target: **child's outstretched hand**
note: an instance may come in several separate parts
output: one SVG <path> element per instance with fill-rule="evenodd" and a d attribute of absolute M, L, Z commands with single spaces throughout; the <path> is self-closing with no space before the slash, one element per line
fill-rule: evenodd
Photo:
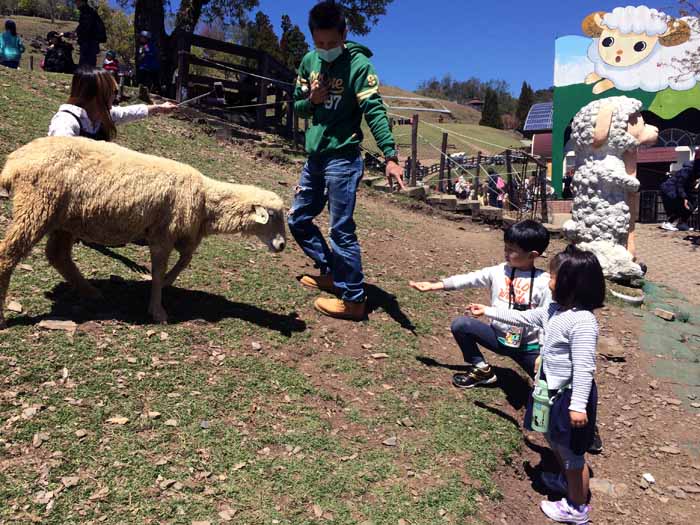
<path fill-rule="evenodd" d="M 472 303 L 468 306 L 469 311 L 472 315 L 476 317 L 480 317 L 484 315 L 487 307 L 485 305 Z"/>
<path fill-rule="evenodd" d="M 443 290 L 445 285 L 441 282 L 421 282 L 409 281 L 409 286 L 421 292 L 426 292 L 430 291 Z"/>
<path fill-rule="evenodd" d="M 571 426 L 575 428 L 580 428 L 585 426 L 588 422 L 587 414 L 585 413 L 570 411 Z"/>

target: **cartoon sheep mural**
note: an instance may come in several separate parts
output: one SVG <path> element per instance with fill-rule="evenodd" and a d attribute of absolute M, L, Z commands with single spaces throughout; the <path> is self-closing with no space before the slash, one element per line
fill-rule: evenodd
<path fill-rule="evenodd" d="M 613 88 L 625 91 L 640 89 L 650 92 L 656 92 L 669 88 L 680 91 L 691 90 L 700 79 L 699 75 L 679 69 L 676 62 L 690 51 L 697 51 L 699 44 L 697 36 L 692 34 L 688 18 L 674 19 L 662 12 L 643 6 L 634 7 L 616 8 L 610 13 L 597 12 L 588 16 L 582 23 L 583 32 L 593 39 L 588 51 L 588 57 L 593 63 L 596 69 L 584 79 L 586 84 L 594 84 L 593 93 L 599 94 Z"/>
<path fill-rule="evenodd" d="M 638 100 L 626 97 L 610 97 L 592 102 L 579 111 L 573 120 L 571 139 L 575 147 L 577 168 L 572 183 L 574 197 L 572 219 L 562 226 L 567 239 L 596 254 L 607 277 L 621 279 L 640 278 L 644 274 L 626 247 L 630 228 L 630 210 L 626 200 L 628 194 L 638 190 L 640 181 L 636 178 L 637 148 L 641 145 L 653 145 L 658 137 L 658 129 L 645 123 L 640 112 L 643 104 Z"/>
<path fill-rule="evenodd" d="M 85 298 L 100 298 L 101 294 L 80 272 L 71 256 L 72 246 L 77 239 L 112 246 L 145 239 L 150 249 L 152 281 L 149 311 L 155 321 L 165 324 L 168 315 L 162 305 L 162 288 L 172 285 L 178 276 L 189 264 L 203 237 L 215 234 L 238 234 L 256 236 L 272 251 L 279 252 L 285 248 L 285 222 L 283 200 L 274 193 L 252 186 L 225 183 L 208 178 L 190 166 L 167 159 L 135 152 L 112 143 L 73 137 L 47 137 L 35 140 L 10 154 L 0 175 L 0 187 L 12 192 L 13 218 L 0 245 L 0 329 L 4 328 L 3 305 L 13 269 L 44 236 L 48 235 L 46 254 L 50 264 Z M 167 272 L 168 261 L 173 250 L 180 252 L 179 261 Z"/>

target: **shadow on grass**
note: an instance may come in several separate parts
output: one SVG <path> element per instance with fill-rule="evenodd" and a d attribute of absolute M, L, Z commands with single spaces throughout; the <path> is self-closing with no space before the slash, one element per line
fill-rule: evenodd
<path fill-rule="evenodd" d="M 399 303 L 396 297 L 375 285 L 371 284 L 366 284 L 365 289 L 367 296 L 367 309 L 369 314 L 381 308 L 397 323 L 404 329 L 410 331 L 416 336 L 415 326 L 408 316 L 403 312 Z"/>
<path fill-rule="evenodd" d="M 140 325 L 153 323 L 147 312 L 151 282 L 102 280 L 89 281 L 100 290 L 106 299 L 98 301 L 87 301 L 78 297 L 67 284 L 61 283 L 45 295 L 54 302 L 49 314 L 35 317 L 18 316 L 8 320 L 8 325 L 33 325 L 47 317 L 54 317 L 70 319 L 78 323 L 94 320 L 110 319 Z M 306 329 L 306 323 L 298 317 L 296 312 L 283 315 L 248 304 L 231 301 L 220 295 L 200 291 L 171 287 L 163 290 L 163 305 L 168 313 L 170 325 L 191 321 L 217 322 L 227 319 L 237 319 L 270 330 L 276 331 L 287 337 Z"/>
<path fill-rule="evenodd" d="M 523 408 L 526 404 L 531 391 L 530 385 L 522 376 L 512 369 L 508 368 L 499 367 L 492 365 L 498 379 L 496 383 L 486 386 L 486 388 L 501 388 L 504 393 L 509 404 L 516 410 Z M 466 365 L 457 365 L 440 362 L 430 357 L 424 356 L 417 356 L 415 359 L 425 366 L 430 367 L 438 367 L 443 368 L 457 372 L 466 372 L 470 368 Z M 512 417 L 495 408 L 486 406 L 482 403 L 481 407 L 491 411 L 495 414 L 512 422 L 515 421 Z M 516 420 L 515 424 L 519 426 Z"/>

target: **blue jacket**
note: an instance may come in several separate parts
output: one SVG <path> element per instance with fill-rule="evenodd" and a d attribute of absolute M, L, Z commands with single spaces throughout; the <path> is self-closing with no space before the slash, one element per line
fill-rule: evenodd
<path fill-rule="evenodd" d="M 693 162 L 685 162 L 682 168 L 674 173 L 666 180 L 661 185 L 661 191 L 668 197 L 672 199 L 680 198 L 681 199 L 688 199 L 688 194 L 693 192 L 694 186 L 700 176 L 700 160 Z"/>
<path fill-rule="evenodd" d="M 153 72 L 160 70 L 160 60 L 157 46 L 149 41 L 149 42 L 140 46 L 138 53 L 138 69 Z"/>
<path fill-rule="evenodd" d="M 0 37 L 0 61 L 19 61 L 23 52 L 26 50 L 19 36 L 13 36 L 9 31 L 5 31 Z"/>

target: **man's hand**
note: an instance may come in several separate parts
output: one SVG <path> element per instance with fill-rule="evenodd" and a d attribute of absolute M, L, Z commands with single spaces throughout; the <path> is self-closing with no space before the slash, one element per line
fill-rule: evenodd
<path fill-rule="evenodd" d="M 315 105 L 323 104 L 326 100 L 329 94 L 329 90 L 326 84 L 321 82 L 318 78 L 312 82 L 309 100 Z"/>
<path fill-rule="evenodd" d="M 443 290 L 445 285 L 441 282 L 419 282 L 409 281 L 409 286 L 421 292 L 426 292 L 430 291 Z"/>
<path fill-rule="evenodd" d="M 395 179 L 399 186 L 401 190 L 406 190 L 405 185 L 403 181 L 403 169 L 396 162 L 392 161 L 388 161 L 386 165 L 386 175 L 387 181 L 391 187 L 393 186 L 392 179 Z"/>
<path fill-rule="evenodd" d="M 587 414 L 579 412 L 574 411 L 570 411 L 570 415 L 571 425 L 574 428 L 581 428 L 585 426 L 588 422 Z"/>
<path fill-rule="evenodd" d="M 484 315 L 487 307 L 485 305 L 472 303 L 468 306 L 469 311 L 472 315 L 476 317 L 480 317 Z"/>

